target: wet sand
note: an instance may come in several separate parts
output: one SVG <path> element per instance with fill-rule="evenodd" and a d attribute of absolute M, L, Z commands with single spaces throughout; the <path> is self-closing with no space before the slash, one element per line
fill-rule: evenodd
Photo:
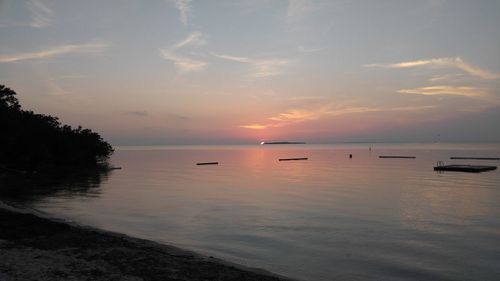
<path fill-rule="evenodd" d="M 211 257 L 207 257 L 196 253 L 146 240 L 134 238 L 125 235 L 67 223 L 26 213 L 22 213 L 0 208 L 0 281 L 25 280 L 185 280 L 265 280 L 274 281 L 291 279 L 273 274 L 263 270 L 244 267 Z"/>

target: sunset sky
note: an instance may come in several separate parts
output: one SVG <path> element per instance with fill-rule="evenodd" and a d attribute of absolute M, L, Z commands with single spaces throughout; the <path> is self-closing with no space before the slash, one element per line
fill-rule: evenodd
<path fill-rule="evenodd" d="M 232 0 L 191 0 L 41 1 L 0 0 L 0 83 L 15 90 L 24 108 L 60 117 L 62 122 L 92 128 L 114 144 L 184 144 L 257 143 L 263 140 L 284 140 L 320 143 L 345 141 L 500 141 L 500 1 L 421 0 L 394 1 Z"/>

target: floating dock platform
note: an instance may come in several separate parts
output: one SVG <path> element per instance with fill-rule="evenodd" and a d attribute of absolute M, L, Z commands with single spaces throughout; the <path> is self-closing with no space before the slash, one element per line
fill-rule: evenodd
<path fill-rule="evenodd" d="M 413 156 L 402 156 L 394 155 L 396 156 L 385 155 L 381 155 L 383 156 L 379 156 L 379 158 L 395 158 L 410 159 L 414 159 L 417 157 Z"/>
<path fill-rule="evenodd" d="M 304 160 L 308 160 L 308 158 L 304 157 L 300 157 L 302 158 L 280 158 L 279 161 L 289 161 Z"/>
<path fill-rule="evenodd" d="M 467 160 L 500 160 L 500 158 L 492 157 L 450 157 L 450 159 L 454 159 Z"/>
<path fill-rule="evenodd" d="M 468 172 L 477 173 L 487 171 L 496 170 L 498 166 L 494 166 L 474 165 L 461 165 L 456 164 L 454 165 L 439 165 L 435 167 L 434 168 L 435 171 L 449 171 Z"/>
<path fill-rule="evenodd" d="M 195 164 L 197 165 L 217 165 L 220 163 L 216 162 L 201 162 L 199 163 Z"/>

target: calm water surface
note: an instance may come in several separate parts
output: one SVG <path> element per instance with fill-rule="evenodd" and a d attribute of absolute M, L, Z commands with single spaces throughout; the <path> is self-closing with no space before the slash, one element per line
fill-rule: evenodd
<path fill-rule="evenodd" d="M 124 169 L 115 171 L 102 181 L 99 187 L 85 193 L 61 192 L 33 203 L 34 207 L 59 217 L 130 235 L 172 244 L 249 266 L 263 268 L 292 277 L 308 280 L 500 280 L 500 174 L 498 170 L 479 174 L 454 172 L 436 173 L 432 168 L 438 160 L 454 163 L 498 165 L 498 161 L 449 160 L 450 156 L 500 157 L 500 145 L 453 145 L 437 144 L 415 145 L 378 145 L 366 145 L 299 145 L 172 147 L 125 147 L 117 149 L 111 162 Z M 412 155 L 417 159 L 379 159 L 378 155 Z M 279 157 L 310 157 L 307 161 L 278 162 Z M 220 161 L 218 166 L 195 166 L 196 162 Z"/>

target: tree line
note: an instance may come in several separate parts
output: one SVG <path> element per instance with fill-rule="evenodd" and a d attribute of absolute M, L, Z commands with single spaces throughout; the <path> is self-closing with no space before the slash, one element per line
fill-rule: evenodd
<path fill-rule="evenodd" d="M 50 115 L 38 114 L 28 110 L 23 110 L 14 91 L 0 84 L 0 168 L 20 170 L 30 172 L 46 170 L 57 168 L 85 168 L 96 167 L 106 162 L 114 150 L 111 145 L 107 142 L 97 133 L 89 129 L 85 129 L 80 126 L 75 128 L 60 123 L 58 118 Z"/>

